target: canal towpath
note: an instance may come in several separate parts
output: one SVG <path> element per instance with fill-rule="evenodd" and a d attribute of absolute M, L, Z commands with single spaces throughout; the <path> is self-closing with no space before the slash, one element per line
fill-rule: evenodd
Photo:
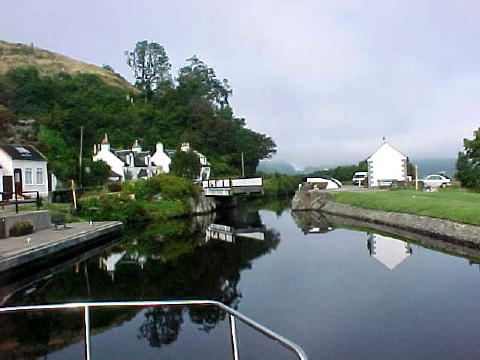
<path fill-rule="evenodd" d="M 60 254 L 68 250 L 100 237 L 118 232 L 122 229 L 123 224 L 118 221 L 106 221 L 104 222 L 82 223 L 68 223 L 65 228 L 56 229 L 52 228 L 38 231 L 28 235 L 17 237 L 12 237 L 0 240 L 0 272 L 12 269 L 30 263 L 38 261 L 44 258 Z"/>

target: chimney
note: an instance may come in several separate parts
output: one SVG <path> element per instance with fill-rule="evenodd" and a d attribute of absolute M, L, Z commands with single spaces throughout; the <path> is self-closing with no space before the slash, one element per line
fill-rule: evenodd
<path fill-rule="evenodd" d="M 157 142 L 156 147 L 156 152 L 164 152 L 164 147 L 162 143 L 161 142 Z"/>
<path fill-rule="evenodd" d="M 142 150 L 140 145 L 138 141 L 139 140 L 135 140 L 134 144 L 133 144 L 131 149 L 133 153 L 134 152 L 140 152 Z"/>
<path fill-rule="evenodd" d="M 181 147 L 181 151 L 186 152 L 190 151 L 190 144 L 188 143 L 182 143 Z"/>
<path fill-rule="evenodd" d="M 109 142 L 107 133 L 106 132 L 103 141 L 102 139 L 101 147 L 101 151 L 110 151 L 110 144 Z"/>

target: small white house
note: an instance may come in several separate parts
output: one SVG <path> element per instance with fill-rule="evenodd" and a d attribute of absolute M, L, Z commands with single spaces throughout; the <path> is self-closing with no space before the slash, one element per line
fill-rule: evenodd
<path fill-rule="evenodd" d="M 407 157 L 394 148 L 392 145 L 385 141 L 371 156 L 367 158 L 368 168 L 368 179 L 369 187 L 378 187 L 384 185 L 389 184 L 393 181 L 407 181 Z"/>
<path fill-rule="evenodd" d="M 0 172 L 1 178 L 1 191 L 8 192 L 14 192 L 20 194 L 30 191 L 38 191 L 41 196 L 47 196 L 49 189 L 47 167 L 47 158 L 34 147 L 30 145 L 22 145 L 0 144 L 0 167 L 2 168 Z M 30 195 L 27 193 L 24 195 Z"/>
<path fill-rule="evenodd" d="M 112 171 L 110 180 L 119 180 L 149 178 L 157 174 L 166 173 L 170 173 L 171 157 L 176 151 L 174 150 L 165 150 L 163 145 L 160 141 L 156 145 L 155 151 L 151 155 L 150 151 L 143 151 L 137 139 L 134 143 L 131 149 L 119 150 L 112 149 L 109 142 L 107 134 L 105 136 L 101 144 L 94 146 L 93 160 L 97 161 L 101 160 L 107 163 L 110 167 Z M 195 150 L 191 149 L 189 143 L 183 143 L 179 151 L 192 151 L 198 156 L 201 168 L 197 181 L 205 180 L 209 180 L 210 176 L 210 167 L 206 157 L 202 154 Z"/>

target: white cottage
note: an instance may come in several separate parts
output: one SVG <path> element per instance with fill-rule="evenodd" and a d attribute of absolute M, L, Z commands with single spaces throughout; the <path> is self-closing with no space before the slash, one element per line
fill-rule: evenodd
<path fill-rule="evenodd" d="M 368 177 L 369 187 L 376 187 L 389 184 L 393 181 L 407 181 L 407 157 L 394 148 L 392 145 L 385 141 L 367 160 L 368 166 Z"/>
<path fill-rule="evenodd" d="M 3 168 L 0 164 L 0 193 L 3 192 Z M 2 199 L 1 195 L 0 197 L 0 201 Z"/>
<path fill-rule="evenodd" d="M 3 169 L 0 171 L 1 179 L 1 191 L 8 192 L 16 192 L 18 195 L 28 191 L 38 191 L 41 196 L 47 196 L 49 189 L 47 170 L 47 158 L 34 147 L 30 145 L 22 145 L 0 144 L 0 167 Z"/>
<path fill-rule="evenodd" d="M 210 174 L 211 170 L 210 165 L 207 159 L 204 155 L 197 151 L 191 148 L 189 143 L 182 143 L 180 150 L 184 152 L 193 151 L 198 157 L 200 165 L 200 171 L 199 176 L 195 179 L 193 180 L 198 181 L 210 180 Z"/>
<path fill-rule="evenodd" d="M 408 243 L 400 240 L 389 237 L 371 233 L 367 241 L 367 245 L 370 255 L 374 257 L 388 269 L 393 271 L 398 266 L 412 254 L 412 249 Z"/>

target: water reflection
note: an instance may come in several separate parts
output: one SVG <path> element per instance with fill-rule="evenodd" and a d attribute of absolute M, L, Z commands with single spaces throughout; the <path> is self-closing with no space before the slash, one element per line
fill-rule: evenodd
<path fill-rule="evenodd" d="M 325 233 L 332 230 L 332 226 L 327 219 L 324 214 L 318 211 L 292 211 L 291 215 L 297 226 L 304 234 Z"/>
<path fill-rule="evenodd" d="M 376 259 L 388 269 L 393 270 L 409 257 L 412 255 L 412 249 L 409 243 L 390 237 L 373 233 L 368 235 L 367 246 L 370 255 Z"/>
<path fill-rule="evenodd" d="M 129 240 L 116 244 L 106 251 L 85 261 L 71 265 L 53 277 L 47 277 L 37 282 L 35 287 L 30 286 L 30 291 L 22 290 L 9 295 L 4 305 L 50 303 L 66 301 L 92 301 L 184 299 L 199 298 L 216 300 L 237 309 L 242 295 L 238 287 L 242 270 L 252 266 L 252 260 L 267 253 L 276 248 L 280 241 L 279 233 L 265 228 L 257 211 L 217 217 L 199 217 L 190 222 L 180 220 L 156 224 L 146 229 L 140 235 L 131 235 Z M 150 308 L 145 311 L 138 309 L 134 311 L 119 309 L 113 312 L 100 312 L 92 318 L 92 327 L 94 332 L 124 323 L 125 319 L 142 318 L 136 335 L 153 347 L 162 347 L 175 342 L 184 323 L 184 311 L 178 307 Z M 10 344 L 17 344 L 17 350 L 22 348 L 23 329 L 33 327 L 45 333 L 46 339 L 42 339 L 42 346 L 36 356 L 58 350 L 58 347 L 49 347 L 55 337 L 48 329 L 26 319 L 21 328 L 16 327 L 16 322 L 9 322 L 8 328 L 0 328 L 0 339 L 9 339 Z M 210 332 L 225 319 L 226 313 L 215 307 L 188 308 L 188 322 L 200 325 L 199 330 Z M 48 316 L 52 324 L 57 324 L 52 331 L 56 334 L 76 333 L 75 342 L 82 337 L 82 323 L 60 321 L 64 313 L 52 313 Z M 214 240 L 214 229 L 228 229 L 232 237 L 232 244 Z M 4 358 L 1 343 L 5 340 L 0 340 L 0 358 Z M 61 347 L 67 346 L 70 341 L 65 341 Z M 61 322 L 65 326 L 57 326 Z"/>
<path fill-rule="evenodd" d="M 317 212 L 285 212 L 279 216 L 269 211 L 249 212 L 238 209 L 215 217 L 197 217 L 193 221 L 179 220 L 155 224 L 94 255 L 65 264 L 64 270 L 55 270 L 32 283 L 8 284 L 9 293 L 2 287 L 5 305 L 91 300 L 147 300 L 203 298 L 217 300 L 241 311 L 304 346 L 311 357 L 354 358 L 360 353 L 366 358 L 421 358 L 411 348 L 430 358 L 444 342 L 425 344 L 444 325 L 435 321 L 439 319 L 452 328 L 463 313 L 456 304 L 460 304 L 472 313 L 478 307 L 476 287 L 479 273 L 470 274 L 463 260 L 425 249 L 387 235 L 388 231 L 379 228 L 377 234 L 369 230 L 345 230 L 364 225 L 345 218 L 334 217 Z M 225 313 L 214 307 L 149 307 L 141 309 L 113 309 L 92 311 L 93 343 L 101 358 L 129 358 L 123 353 L 130 351 L 133 359 L 142 353 L 142 359 L 165 358 L 216 358 L 199 352 L 207 341 L 215 352 L 227 342 Z M 49 359 L 82 357 L 81 341 L 83 334 L 81 313 L 22 314 L 0 318 L 0 359 L 34 358 L 48 355 Z M 462 323 L 462 327 L 470 326 L 469 331 L 455 330 L 463 336 L 474 336 L 476 323 L 480 327 L 480 319 L 473 318 L 471 324 Z M 466 255 L 476 251 L 449 246 L 448 251 L 468 258 L 471 264 L 479 261 Z M 448 334 L 455 342 L 457 351 L 467 348 L 470 343 Z M 437 239 L 411 238 L 418 244 L 435 246 Z M 414 333 L 419 326 L 418 317 L 413 308 L 422 312 L 422 332 Z M 248 335 L 241 334 L 241 344 L 248 344 Z M 258 350 L 254 339 L 249 349 Z M 452 293 L 450 284 L 455 284 L 456 291 Z M 267 354 L 264 359 L 278 359 Z M 432 307 L 432 293 L 436 302 Z"/>

